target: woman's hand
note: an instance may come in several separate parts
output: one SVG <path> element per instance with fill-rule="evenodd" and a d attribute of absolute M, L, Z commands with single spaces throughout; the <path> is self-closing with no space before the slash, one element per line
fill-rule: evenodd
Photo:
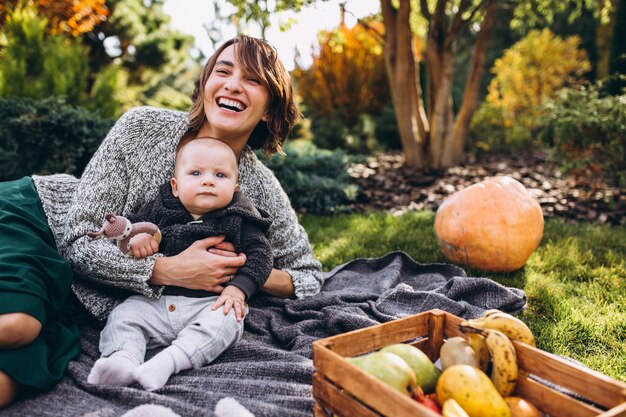
<path fill-rule="evenodd" d="M 224 314 L 227 315 L 232 307 L 235 311 L 236 318 L 238 322 L 243 319 L 245 307 L 245 295 L 242 290 L 232 285 L 225 288 L 220 295 L 211 308 L 213 311 L 224 305 Z"/>
<path fill-rule="evenodd" d="M 245 254 L 236 254 L 232 245 L 224 242 L 224 236 L 216 236 L 197 241 L 190 245 L 187 249 L 175 256 L 157 258 L 149 284 L 155 285 L 172 285 L 192 289 L 199 289 L 218 293 L 222 292 L 224 288 L 221 284 L 228 282 L 231 276 L 236 274 L 239 268 L 245 264 L 246 259 Z"/>

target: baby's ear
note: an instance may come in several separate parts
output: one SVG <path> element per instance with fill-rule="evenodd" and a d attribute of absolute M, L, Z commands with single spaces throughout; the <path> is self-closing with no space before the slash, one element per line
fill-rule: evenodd
<path fill-rule="evenodd" d="M 176 180 L 175 178 L 171 178 L 170 183 L 172 190 L 172 194 L 176 197 L 178 197 L 178 193 Z"/>
<path fill-rule="evenodd" d="M 235 187 L 235 191 L 239 191 L 239 184 L 237 183 Z"/>

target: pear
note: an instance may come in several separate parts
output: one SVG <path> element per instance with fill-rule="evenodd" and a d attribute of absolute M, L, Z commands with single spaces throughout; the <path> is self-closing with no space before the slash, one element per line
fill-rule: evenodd
<path fill-rule="evenodd" d="M 350 362 L 381 381 L 404 394 L 410 396 L 417 387 L 416 382 L 416 376 L 407 363 L 400 357 L 394 354 L 387 352 L 379 351 L 356 357 L 345 358 Z"/>
<path fill-rule="evenodd" d="M 443 404 L 450 398 L 454 399 L 467 414 L 470 417 L 512 417 L 509 407 L 488 376 L 479 369 L 470 365 L 462 364 L 458 364 L 445 369 L 439 379 L 437 384 L 436 391 L 438 400 Z"/>
<path fill-rule="evenodd" d="M 419 349 L 411 345 L 402 343 L 390 345 L 380 350 L 384 352 L 389 352 L 399 356 L 405 361 L 414 372 L 416 377 L 417 385 L 421 387 L 424 393 L 433 393 L 435 390 L 437 381 L 441 373 L 441 371 L 437 368 L 435 366 L 426 354 Z"/>

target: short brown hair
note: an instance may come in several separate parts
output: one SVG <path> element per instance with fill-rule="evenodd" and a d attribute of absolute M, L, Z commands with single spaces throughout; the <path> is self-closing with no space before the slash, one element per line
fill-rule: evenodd
<path fill-rule="evenodd" d="M 194 91 L 191 98 L 193 103 L 189 112 L 189 122 L 188 133 L 197 133 L 200 129 L 205 120 L 204 101 L 204 87 L 215 66 L 218 56 L 229 46 L 237 44 L 235 51 L 237 61 L 242 65 L 243 70 L 259 78 L 269 91 L 270 101 L 268 109 L 268 122 L 260 121 L 253 131 L 248 141 L 248 145 L 253 149 L 262 149 L 266 155 L 271 155 L 277 152 L 282 153 L 282 145 L 289 135 L 300 115 L 294 100 L 292 85 L 290 77 L 279 58 L 275 49 L 266 41 L 240 34 L 221 45 L 206 62 L 195 83 Z"/>

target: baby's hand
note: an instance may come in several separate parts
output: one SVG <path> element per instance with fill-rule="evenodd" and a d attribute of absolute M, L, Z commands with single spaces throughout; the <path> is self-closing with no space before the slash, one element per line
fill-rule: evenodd
<path fill-rule="evenodd" d="M 139 258 L 144 258 L 152 255 L 158 251 L 159 244 L 153 236 L 147 233 L 139 233 L 131 238 L 129 241 L 130 251 L 134 257 Z"/>
<path fill-rule="evenodd" d="M 215 310 L 224 304 L 224 313 L 226 316 L 229 312 L 231 307 L 234 308 L 237 321 L 241 321 L 243 318 L 245 306 L 245 295 L 242 290 L 233 285 L 228 285 L 222 292 L 212 307 L 212 310 Z"/>

